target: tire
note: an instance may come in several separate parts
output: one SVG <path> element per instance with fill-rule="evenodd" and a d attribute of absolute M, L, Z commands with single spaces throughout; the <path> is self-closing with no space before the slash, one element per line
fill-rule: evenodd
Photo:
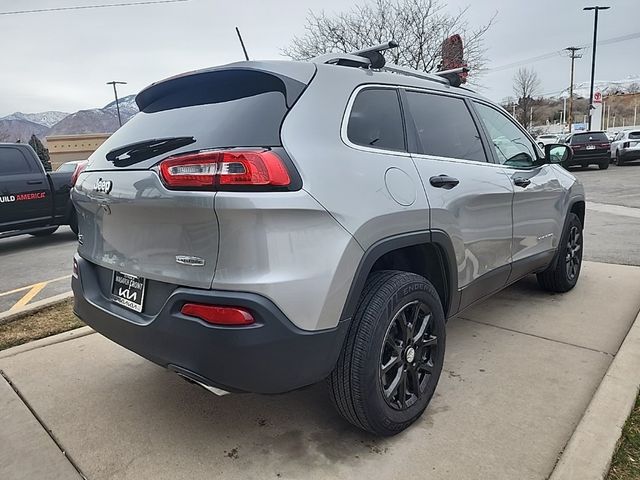
<path fill-rule="evenodd" d="M 29 234 L 34 237 L 43 237 L 48 236 L 54 233 L 60 227 L 56 226 L 52 227 L 45 229 L 36 232 Z"/>
<path fill-rule="evenodd" d="M 622 166 L 624 165 L 624 161 L 621 156 L 619 151 L 617 151 L 616 154 L 616 162 L 617 166 Z"/>
<path fill-rule="evenodd" d="M 609 159 L 606 159 L 606 160 L 598 164 L 598 168 L 601 170 L 605 170 L 609 168 Z"/>
<path fill-rule="evenodd" d="M 77 236 L 78 234 L 78 227 L 77 214 L 75 210 L 76 209 L 73 209 L 70 214 L 69 221 L 69 226 L 73 233 Z"/>
<path fill-rule="evenodd" d="M 445 346 L 445 318 L 439 297 L 434 287 L 424 277 L 411 273 L 396 271 L 380 271 L 371 275 L 366 284 L 351 324 L 336 366 L 327 381 L 332 402 L 340 414 L 353 425 L 377 435 L 386 436 L 395 435 L 408 427 L 420 417 L 432 398 L 442 370 Z M 383 390 L 386 386 L 388 392 L 386 396 Z M 417 325 L 418 333 L 413 330 Z"/>
<path fill-rule="evenodd" d="M 537 279 L 540 287 L 548 291 L 562 293 L 569 291 L 575 286 L 578 280 L 582 264 L 583 244 L 583 227 L 578 216 L 573 213 L 569 213 L 569 217 L 558 248 L 557 259 L 551 267 L 543 272 L 537 274 Z"/>

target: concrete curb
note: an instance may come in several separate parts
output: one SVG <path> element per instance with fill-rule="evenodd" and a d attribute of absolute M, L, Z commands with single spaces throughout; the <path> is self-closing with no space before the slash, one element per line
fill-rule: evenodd
<path fill-rule="evenodd" d="M 70 291 L 41 300 L 32 303 L 24 307 L 14 311 L 8 311 L 0 313 L 0 325 L 10 322 L 21 316 L 35 313 L 43 309 L 63 302 L 68 299 L 73 297 L 73 292 Z"/>
<path fill-rule="evenodd" d="M 78 338 L 95 333 L 95 332 L 90 326 L 86 326 L 51 336 L 36 340 L 1 351 L 0 352 L 0 359 L 11 357 L 25 352 Z"/>
<path fill-rule="evenodd" d="M 621 435 L 622 429 L 635 403 L 640 383 L 640 312 L 635 320 L 578 425 L 566 446 L 550 477 L 550 480 L 586 480 L 593 479 L 601 480 L 606 477 L 611 463 L 611 459 Z"/>

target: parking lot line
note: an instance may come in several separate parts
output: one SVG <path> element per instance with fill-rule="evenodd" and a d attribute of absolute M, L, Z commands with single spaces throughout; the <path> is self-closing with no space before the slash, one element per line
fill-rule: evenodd
<path fill-rule="evenodd" d="M 32 286 L 30 290 L 17 302 L 9 309 L 10 312 L 18 309 L 28 304 L 28 302 L 32 300 L 41 290 L 45 288 L 48 282 L 41 282 Z"/>
<path fill-rule="evenodd" d="M 37 283 L 35 284 L 24 286 L 19 288 L 4 292 L 0 293 L 0 297 L 6 296 L 26 290 L 31 289 L 41 283 L 47 284 L 66 279 L 71 278 L 71 274 L 67 275 Z"/>

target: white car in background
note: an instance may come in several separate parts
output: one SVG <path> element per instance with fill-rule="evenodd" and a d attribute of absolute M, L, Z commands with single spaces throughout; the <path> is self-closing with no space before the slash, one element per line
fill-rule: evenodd
<path fill-rule="evenodd" d="M 544 146 L 548 144 L 553 144 L 560 143 L 559 139 L 561 135 L 557 134 L 542 134 L 544 135 L 539 135 L 536 139 L 536 141 L 540 147 L 544 149 Z"/>
<path fill-rule="evenodd" d="M 640 160 L 640 130 L 627 130 L 618 132 L 611 144 L 611 157 L 619 167 L 620 166 L 627 162 L 635 160 Z"/>

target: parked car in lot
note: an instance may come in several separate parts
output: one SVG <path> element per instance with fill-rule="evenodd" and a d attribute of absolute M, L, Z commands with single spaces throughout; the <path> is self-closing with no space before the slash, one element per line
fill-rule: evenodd
<path fill-rule="evenodd" d="M 538 144 L 543 149 L 545 145 L 550 144 L 555 144 L 562 143 L 560 140 L 561 135 L 553 134 L 542 134 L 544 135 L 539 135 L 536 139 L 536 140 Z"/>
<path fill-rule="evenodd" d="M 574 133 L 568 138 L 566 142 L 571 148 L 573 152 L 573 157 L 562 164 L 566 168 L 570 166 L 580 165 L 584 167 L 594 164 L 598 165 L 599 169 L 603 170 L 609 168 L 610 158 L 610 143 L 608 138 L 604 132 L 600 131 L 586 132 Z"/>
<path fill-rule="evenodd" d="M 34 236 L 44 236 L 52 234 L 61 225 L 69 225 L 73 231 L 77 233 L 77 220 L 76 213 L 70 198 L 70 191 L 77 177 L 77 171 L 46 172 L 34 150 L 28 144 L 14 143 L 0 143 L 0 238 L 24 234 L 30 234 Z"/>
<path fill-rule="evenodd" d="M 326 379 L 334 406 L 355 426 L 380 435 L 395 435 L 419 418 L 432 397 L 442 370 L 445 348 L 445 320 L 532 272 L 543 289 L 562 293 L 574 288 L 580 274 L 585 203 L 583 187 L 560 163 L 571 160 L 572 152 L 566 145 L 546 145 L 543 153 L 533 138 L 500 107 L 468 89 L 452 87 L 443 77 L 393 66 L 373 69 L 365 56 L 337 54 L 307 62 L 242 62 L 183 74 L 152 84 L 135 97 L 141 111 L 96 150 L 73 190 L 81 237 L 73 271 L 74 310 L 83 320 L 110 339 L 216 393 L 237 392 L 282 393 Z"/>
<path fill-rule="evenodd" d="M 640 159 L 640 130 L 628 130 L 624 131 L 618 132 L 614 140 L 611 144 L 611 157 L 619 167 L 620 166 L 627 162 Z"/>
<path fill-rule="evenodd" d="M 56 172 L 74 172 L 76 177 L 79 172 L 83 170 L 87 163 L 87 160 L 79 160 L 73 161 L 66 162 L 60 165 L 56 170 Z"/>

